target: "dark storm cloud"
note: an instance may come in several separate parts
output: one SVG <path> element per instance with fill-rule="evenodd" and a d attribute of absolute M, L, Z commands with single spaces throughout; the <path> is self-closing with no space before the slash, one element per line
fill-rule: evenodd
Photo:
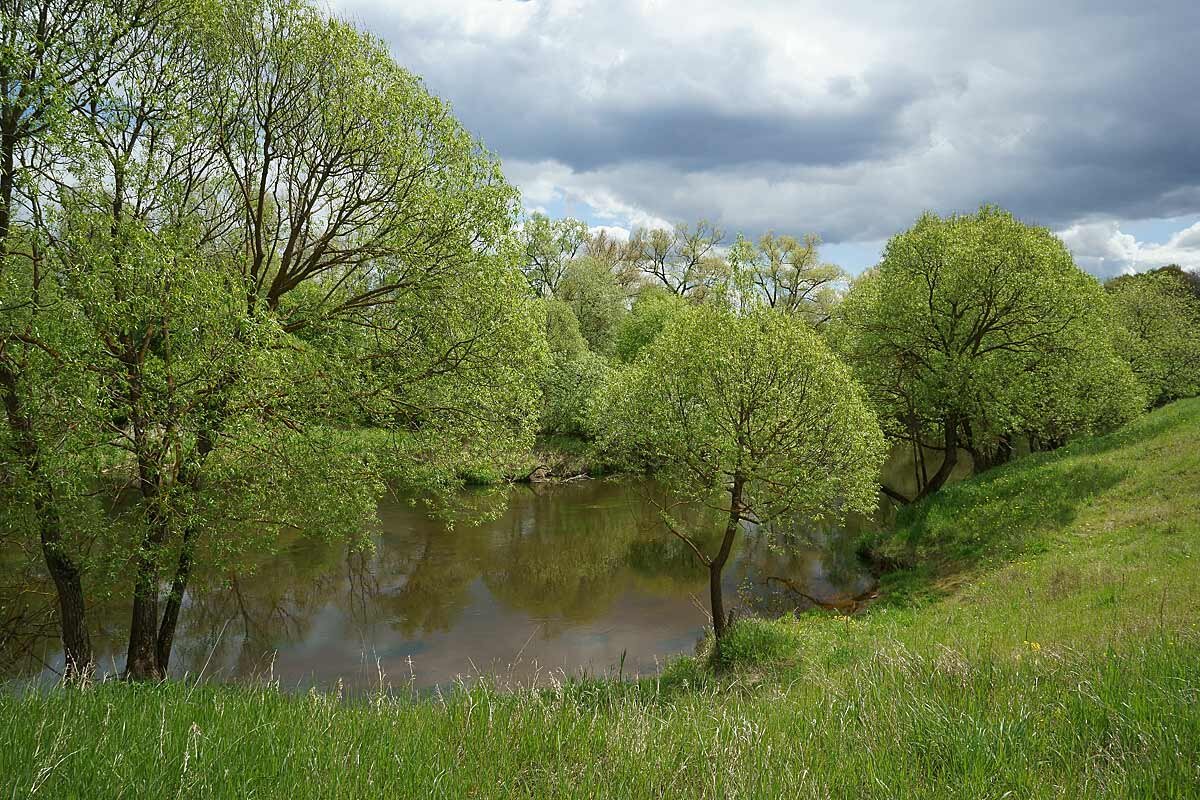
<path fill-rule="evenodd" d="M 733 230 L 802 225 L 834 240 L 876 239 L 907 225 L 924 208 L 951 212 L 998 201 L 1025 217 L 1058 227 L 1096 217 L 1148 218 L 1200 214 L 1200 58 L 1200 2 L 1169 2 L 889 3 L 852 0 L 837 6 L 792 2 L 737 4 L 617 2 L 453 3 L 392 5 L 384 0 L 347 0 L 340 10 L 389 41 L 396 56 L 454 104 L 455 113 L 529 185 L 557 185 L 562 196 L 606 199 L 613 208 L 633 207 L 665 219 L 716 217 Z"/>

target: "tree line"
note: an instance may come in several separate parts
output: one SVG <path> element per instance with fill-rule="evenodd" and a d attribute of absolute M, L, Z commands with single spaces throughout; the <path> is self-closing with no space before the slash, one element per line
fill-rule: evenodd
<path fill-rule="evenodd" d="M 724 536 L 715 550 L 703 550 L 696 535 L 663 507 L 663 522 L 711 573 L 711 606 L 718 642 L 726 624 L 720 578 L 740 525 L 799 517 L 832 519 L 875 508 L 880 493 L 903 505 L 936 493 L 963 465 L 978 473 L 1010 460 L 1018 451 L 1054 449 L 1076 437 L 1108 431 L 1155 405 L 1200 392 L 1200 299 L 1195 276 L 1174 266 L 1101 283 L 1077 267 L 1065 245 L 1050 230 L 1023 222 L 1003 209 L 986 205 L 975 214 L 924 215 L 908 230 L 890 239 L 878 264 L 854 279 L 820 259 L 818 237 L 765 235 L 755 243 L 740 236 L 722 247 L 723 233 L 704 222 L 667 231 L 635 231 L 623 247 L 597 236 L 596 257 L 580 222 L 534 217 L 525 229 L 527 278 L 549 309 L 547 333 L 554 356 L 545 380 L 543 429 L 597 438 L 602 449 L 655 472 L 680 497 L 726 514 Z M 915 494 L 879 483 L 887 452 L 910 451 Z M 543 280 L 549 250 L 561 254 L 557 283 Z M 604 324 L 591 324 L 600 307 Z"/>
<path fill-rule="evenodd" d="M 504 471 L 543 434 L 580 436 L 626 464 L 654 471 L 680 502 L 708 505 L 725 520 L 715 549 L 668 503 L 661 520 L 710 571 L 714 628 L 725 630 L 719 579 L 741 526 L 801 514 L 830 519 L 876 506 L 881 463 L 890 447 L 912 447 L 917 493 L 881 490 L 903 503 L 937 492 L 966 453 L 976 470 L 1004 462 L 1021 447 L 1048 448 L 1119 424 L 1151 405 L 1200 391 L 1200 306 L 1186 273 L 1169 270 L 1100 284 L 1077 268 L 1061 240 L 997 208 L 943 218 L 930 214 L 890 241 L 879 265 L 855 279 L 822 260 L 816 235 L 732 237 L 708 222 L 635 232 L 623 242 L 572 219 L 526 218 L 497 161 L 377 39 L 301 0 L 6 0 L 0 42 L 0 538 L 6 560 L 51 582 L 68 673 L 92 668 L 87 608 L 110 593 L 131 599 L 126 675 L 134 680 L 165 677 L 188 586 L 198 568 L 229 571 L 296 532 L 366 544 L 386 482 L 432 498 L 450 498 L 466 472 Z"/>

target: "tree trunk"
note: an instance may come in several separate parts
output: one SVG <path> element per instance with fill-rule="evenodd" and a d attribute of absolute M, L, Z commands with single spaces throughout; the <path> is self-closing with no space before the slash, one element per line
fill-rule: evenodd
<path fill-rule="evenodd" d="M 720 656 L 720 645 L 727 628 L 727 618 L 723 603 L 722 580 L 723 569 L 728 560 L 740 523 L 745 479 L 738 473 L 734 478 L 730 493 L 731 498 L 730 511 L 720 549 L 717 555 L 710 563 L 710 600 L 714 631 L 715 645 L 715 655 Z"/>
<path fill-rule="evenodd" d="M 920 500 L 938 491 L 947 481 L 957 465 L 958 457 L 958 419 L 951 415 L 947 415 L 944 420 L 943 429 L 944 447 L 944 459 L 938 470 L 931 477 L 915 499 Z"/>
<path fill-rule="evenodd" d="M 186 592 L 193 564 L 194 549 L 198 531 L 195 523 L 189 523 L 183 533 L 181 546 L 170 593 L 166 599 L 161 622 L 158 631 L 156 651 L 158 666 L 163 675 L 167 674 L 183 598 Z M 217 435 L 215 427 L 201 429 L 198 437 L 196 457 L 179 474 L 180 483 L 193 493 L 199 493 L 202 488 L 201 470 L 207 458 L 215 448 Z"/>
<path fill-rule="evenodd" d="M 137 557 L 137 574 L 135 582 L 125 676 L 128 680 L 157 680 L 164 677 L 158 663 L 158 639 L 157 634 L 158 612 L 158 594 L 152 555 L 144 552 Z"/>
<path fill-rule="evenodd" d="M 715 561 L 709 568 L 710 576 L 710 605 L 713 622 L 714 634 L 719 653 L 720 642 L 726 632 L 727 618 L 723 603 L 722 578 L 722 565 L 718 565 Z"/>
<path fill-rule="evenodd" d="M 135 559 L 135 575 L 133 599 L 125 677 L 130 680 L 159 680 L 166 676 L 158 661 L 158 610 L 159 606 L 157 556 L 166 536 L 167 520 L 155 515 L 151 520 L 151 531 L 144 540 Z"/>
<path fill-rule="evenodd" d="M 33 507 L 39 530 L 40 543 L 47 568 L 55 584 L 59 610 L 60 630 L 66 665 L 65 675 L 71 677 L 89 674 L 93 662 L 89 635 L 86 624 L 86 603 L 82 588 L 81 571 L 63 547 L 61 520 L 56 511 L 52 487 L 45 481 L 41 468 L 41 456 L 32 421 L 21 406 L 17 376 L 5 365 L 0 364 L 0 392 L 3 396 L 7 422 L 14 435 L 14 443 L 35 492 Z"/>
<path fill-rule="evenodd" d="M 81 572 L 75 563 L 61 551 L 61 533 L 56 515 L 43 508 L 37 512 L 40 518 L 42 551 L 50 574 L 55 584 L 58 601 L 61 635 L 64 650 L 65 668 L 64 674 L 67 678 L 84 677 L 90 673 L 93 663 L 90 639 L 86 624 L 86 604 L 82 587 Z"/>
<path fill-rule="evenodd" d="M 161 624 L 158 631 L 156 655 L 158 668 L 163 675 L 167 674 L 176 629 L 193 562 L 192 550 L 195 530 L 189 527 L 184 533 L 182 545 L 170 593 L 165 602 Z"/>

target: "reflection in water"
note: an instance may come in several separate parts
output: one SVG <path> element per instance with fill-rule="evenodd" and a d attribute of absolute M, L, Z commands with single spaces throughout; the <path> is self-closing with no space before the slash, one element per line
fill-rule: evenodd
<path fill-rule="evenodd" d="M 340 680 L 350 688 L 379 685 L 424 687 L 486 673 L 525 684 L 552 673 L 605 672 L 623 661 L 626 674 L 651 672 L 667 657 L 693 649 L 706 623 L 707 575 L 688 549 L 660 526 L 647 493 L 655 491 L 651 483 L 594 481 L 547 487 L 515 486 L 508 490 L 508 508 L 491 522 L 449 525 L 404 502 L 381 502 L 382 531 L 372 552 L 350 552 L 343 546 L 304 540 L 261 562 L 249 577 L 202 580 L 184 610 L 172 671 L 228 680 L 270 676 L 285 687 L 330 686 Z M 797 606 L 798 595 L 765 578 L 778 575 L 820 601 L 834 603 L 870 590 L 873 580 L 851 553 L 849 537 L 835 530 L 796 533 L 785 548 L 775 547 L 765 532 L 752 529 L 740 536 L 738 557 L 726 571 L 727 590 L 758 610 L 780 611 Z M 120 622 L 128 618 L 125 607 L 97 609 L 102 671 L 117 672 L 123 646 Z M 40 652 L 53 663 L 53 640 L 42 635 Z M 704 526 L 703 515 L 694 512 L 690 524 Z M 479 495 L 474 503 L 495 502 Z"/>

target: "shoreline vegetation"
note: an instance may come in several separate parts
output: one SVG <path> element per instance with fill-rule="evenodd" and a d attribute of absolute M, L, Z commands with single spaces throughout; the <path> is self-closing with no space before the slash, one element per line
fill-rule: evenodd
<path fill-rule="evenodd" d="M 174 682 L 8 691 L 0 695 L 0 775 L 12 796 L 77 797 L 596 797 L 607 796 L 1135 797 L 1184 798 L 1200 794 L 1200 571 L 1200 503 L 1200 399 L 1170 403 L 1104 436 L 1078 439 L 1053 452 L 1022 456 L 901 510 L 893 526 L 864 538 L 861 551 L 892 567 L 882 575 L 881 598 L 859 616 L 824 613 L 736 621 L 726 633 L 717 664 L 704 652 L 674 660 L 655 677 L 566 679 L 546 689 L 502 691 L 483 683 L 420 700 L 388 694 L 347 701 L 333 691 L 291 696 L 270 685 L 243 687 Z"/>

